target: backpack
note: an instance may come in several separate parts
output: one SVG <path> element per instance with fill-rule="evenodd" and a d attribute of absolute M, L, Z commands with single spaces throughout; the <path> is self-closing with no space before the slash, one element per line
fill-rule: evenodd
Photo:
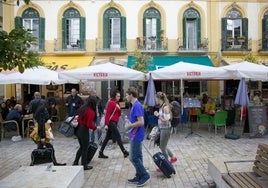
<path fill-rule="evenodd" d="M 170 104 L 172 104 L 172 111 L 173 117 L 180 117 L 181 115 L 181 106 L 179 102 L 175 101 L 174 101 Z"/>

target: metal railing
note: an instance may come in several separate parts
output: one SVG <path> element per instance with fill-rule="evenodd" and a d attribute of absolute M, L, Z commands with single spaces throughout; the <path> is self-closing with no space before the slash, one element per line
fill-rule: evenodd
<path fill-rule="evenodd" d="M 177 40 L 178 48 L 177 46 L 178 52 L 188 52 L 195 53 L 193 52 L 201 53 L 199 52 L 203 53 L 207 53 L 208 51 L 208 44 L 209 42 L 207 38 L 202 38 L 200 44 L 197 43 L 197 40 L 192 39 L 192 40 L 190 39 L 188 43 L 189 43 L 189 45 L 186 45 L 183 38 L 178 38 Z M 190 44 L 191 42 L 193 44 Z"/>
<path fill-rule="evenodd" d="M 62 40 L 62 38 L 56 38 L 58 39 L 54 39 L 54 51 L 71 51 L 69 52 L 74 51 L 85 51 L 85 41 L 75 40 L 65 40 L 67 41 L 63 43 Z"/>
<path fill-rule="evenodd" d="M 137 49 L 144 52 L 167 52 L 168 50 L 168 38 L 164 37 L 147 37 L 143 36 L 145 37 L 137 37 L 136 39 Z"/>
<path fill-rule="evenodd" d="M 224 51 L 251 51 L 252 47 L 252 40 L 250 39 L 239 40 L 236 38 L 229 38 L 225 39 L 221 39 L 222 49 Z"/>
<path fill-rule="evenodd" d="M 127 51 L 126 45 L 126 41 L 122 41 L 122 39 L 115 40 L 113 41 L 110 39 L 105 39 L 105 42 L 103 38 L 96 38 L 95 40 L 96 52 L 103 53 L 107 52 L 114 53 L 126 53 Z M 120 42 L 115 42 L 115 41 L 119 41 Z M 124 43 L 125 45 L 122 44 Z"/>

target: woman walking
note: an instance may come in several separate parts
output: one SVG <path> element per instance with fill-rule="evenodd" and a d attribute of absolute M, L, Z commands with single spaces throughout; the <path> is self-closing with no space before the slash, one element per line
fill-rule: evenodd
<path fill-rule="evenodd" d="M 161 151 L 166 158 L 170 157 L 170 162 L 173 163 L 177 161 L 177 159 L 170 150 L 167 146 L 168 142 L 170 138 L 170 134 L 171 124 L 170 122 L 172 117 L 171 111 L 171 107 L 165 93 L 161 92 L 157 92 L 155 97 L 157 105 L 158 103 L 160 107 L 159 110 L 159 112 L 155 111 L 154 114 L 158 119 L 158 124 L 160 131 L 160 144 L 159 146 Z M 157 169 L 157 171 L 160 171 L 160 169 Z"/>
<path fill-rule="evenodd" d="M 84 170 L 89 170 L 93 168 L 92 166 L 88 166 L 87 164 L 89 141 L 89 129 L 95 130 L 99 130 L 101 128 L 94 125 L 94 124 L 96 117 L 96 99 L 91 96 L 87 98 L 86 104 L 85 104 L 80 107 L 78 111 L 78 125 L 75 129 L 75 135 L 77 136 L 78 140 L 80 146 L 76 154 L 75 161 L 74 159 L 73 165 L 78 165 L 79 160 L 81 156 L 82 156 L 81 160 L 84 167 Z"/>
<path fill-rule="evenodd" d="M 118 144 L 125 158 L 128 157 L 129 153 L 130 152 L 126 151 L 122 143 L 121 136 L 117 127 L 118 122 L 121 115 L 121 110 L 119 104 L 120 96 L 120 92 L 117 90 L 116 90 L 111 93 L 111 94 L 109 102 L 108 102 L 106 111 L 105 116 L 105 129 L 108 130 L 106 136 L 104 140 L 101 148 L 99 152 L 99 158 L 103 158 L 105 159 L 109 157 L 105 155 L 104 156 L 103 152 L 110 138 L 114 137 Z"/>

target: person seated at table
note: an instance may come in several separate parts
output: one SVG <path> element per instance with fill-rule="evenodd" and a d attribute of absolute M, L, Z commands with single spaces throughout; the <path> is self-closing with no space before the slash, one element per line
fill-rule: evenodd
<path fill-rule="evenodd" d="M 5 120 L 9 112 L 9 110 L 5 102 L 2 102 L 1 105 L 0 110 L 3 120 Z"/>
<path fill-rule="evenodd" d="M 216 105 L 214 101 L 213 101 L 211 97 L 209 97 L 206 105 L 205 106 L 205 113 L 210 114 L 215 114 L 216 109 Z"/>
<path fill-rule="evenodd" d="M 21 136 L 22 134 L 22 116 L 23 118 L 22 111 L 22 105 L 20 104 L 16 104 L 13 110 L 11 110 L 8 114 L 6 118 L 6 121 L 14 120 L 18 123 L 19 127 L 19 131 Z M 17 127 L 15 123 L 13 122 L 9 122 L 11 123 L 7 123 L 4 125 L 6 130 L 9 131 L 16 131 L 17 129 Z"/>

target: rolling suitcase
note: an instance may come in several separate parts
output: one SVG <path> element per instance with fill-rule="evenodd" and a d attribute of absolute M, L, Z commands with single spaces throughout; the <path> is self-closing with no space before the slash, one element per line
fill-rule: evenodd
<path fill-rule="evenodd" d="M 157 153 L 153 155 L 153 159 L 155 163 L 163 173 L 166 177 L 170 178 L 172 174 L 176 174 L 175 170 L 173 166 L 168 159 L 166 159 L 164 155 L 160 152 Z"/>
<path fill-rule="evenodd" d="M 97 144 L 93 142 L 89 142 L 88 153 L 88 163 L 90 163 L 90 162 L 93 158 L 98 148 Z"/>
<path fill-rule="evenodd" d="M 164 155 L 160 152 L 158 152 L 152 156 L 152 155 L 147 148 L 143 145 L 146 150 L 153 159 L 154 162 L 159 168 L 167 178 L 171 178 L 172 173 L 173 174 L 177 174 L 176 173 L 175 169 L 168 159 L 166 159 Z"/>

